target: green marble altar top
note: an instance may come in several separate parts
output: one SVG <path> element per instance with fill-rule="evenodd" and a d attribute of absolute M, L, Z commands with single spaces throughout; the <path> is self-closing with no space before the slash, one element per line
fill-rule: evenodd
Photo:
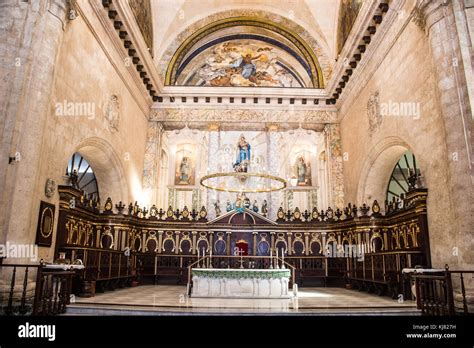
<path fill-rule="evenodd" d="M 226 269 L 192 268 L 192 274 L 198 276 L 204 277 L 219 278 L 229 278 L 233 279 L 244 278 L 275 278 L 289 278 L 291 274 L 290 269 Z"/>

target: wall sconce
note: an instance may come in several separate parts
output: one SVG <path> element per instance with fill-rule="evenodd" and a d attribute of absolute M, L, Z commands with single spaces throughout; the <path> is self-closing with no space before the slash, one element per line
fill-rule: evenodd
<path fill-rule="evenodd" d="M 19 152 L 16 152 L 14 156 L 9 156 L 9 160 L 8 163 L 11 164 L 13 162 L 19 162 L 21 160 L 21 156 Z"/>

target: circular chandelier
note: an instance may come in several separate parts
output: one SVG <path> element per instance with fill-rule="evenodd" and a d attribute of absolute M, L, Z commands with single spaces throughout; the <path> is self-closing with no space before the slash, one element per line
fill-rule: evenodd
<path fill-rule="evenodd" d="M 285 179 L 272 175 L 264 173 L 232 172 L 225 172 L 223 173 L 215 173 L 207 175 L 201 178 L 200 183 L 203 186 L 209 189 L 226 192 L 247 193 L 260 193 L 278 191 L 287 187 L 287 183 Z"/>

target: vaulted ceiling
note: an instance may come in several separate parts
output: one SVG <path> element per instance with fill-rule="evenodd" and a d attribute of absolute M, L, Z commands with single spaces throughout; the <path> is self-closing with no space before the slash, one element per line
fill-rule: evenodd
<path fill-rule="evenodd" d="M 330 77 L 341 45 L 341 28 L 338 23 L 340 17 L 349 22 L 355 19 L 340 10 L 349 7 L 359 7 L 362 0 L 163 0 L 151 1 L 151 10 L 153 18 L 153 52 L 156 65 L 165 85 L 192 86 L 246 86 L 323 88 Z M 345 31 L 350 30 L 350 23 L 345 23 Z"/>

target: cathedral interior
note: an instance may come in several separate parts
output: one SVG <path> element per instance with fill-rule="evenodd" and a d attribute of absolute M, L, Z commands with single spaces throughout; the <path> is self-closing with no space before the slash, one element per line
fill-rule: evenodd
<path fill-rule="evenodd" d="M 5 315 L 83 315 L 118 310 L 123 314 L 164 313 L 172 309 L 181 313 L 262 314 L 306 313 L 448 315 L 473 313 L 474 281 L 472 110 L 474 98 L 474 1 L 468 0 L 5 0 L 0 2 L 0 104 L 1 108 L 0 189 L 0 314 Z"/>

